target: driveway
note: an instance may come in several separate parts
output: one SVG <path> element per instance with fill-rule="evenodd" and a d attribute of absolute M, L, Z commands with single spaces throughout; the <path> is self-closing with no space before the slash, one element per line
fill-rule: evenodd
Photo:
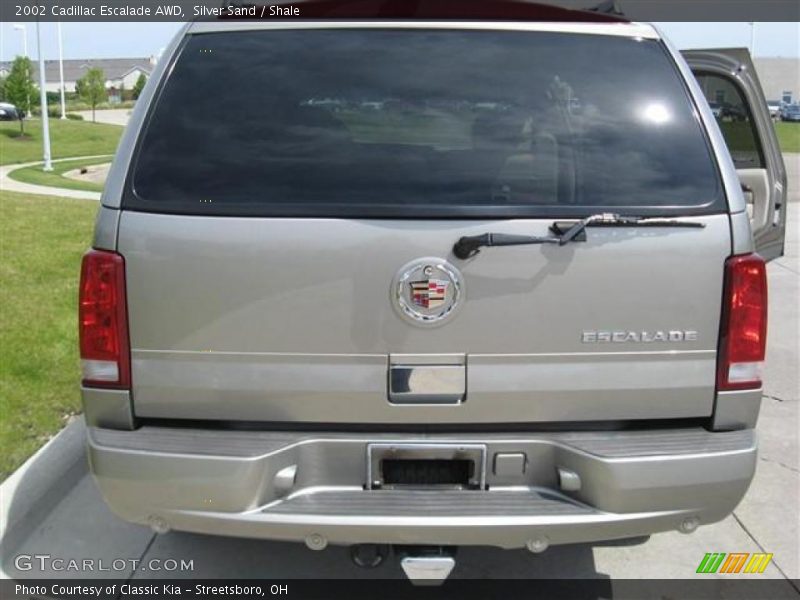
<path fill-rule="evenodd" d="M 759 424 L 760 452 L 756 475 L 750 491 L 732 516 L 719 523 L 703 527 L 690 536 L 674 532 L 657 534 L 634 545 L 608 543 L 554 547 L 541 554 L 485 548 L 460 549 L 453 578 L 599 578 L 603 579 L 716 577 L 712 575 L 695 576 L 696 567 L 707 552 L 769 552 L 775 555 L 763 577 L 794 580 L 785 584 L 792 594 L 800 574 L 798 511 L 800 504 L 800 468 L 798 374 L 798 293 L 800 281 L 798 245 L 800 170 L 800 155 L 786 156 L 790 168 L 792 196 L 786 256 L 769 264 L 770 319 L 766 381 Z M 39 521 L 33 531 L 12 548 L 4 548 L 2 567 L 8 576 L 132 577 L 136 580 L 165 574 L 129 569 L 122 572 L 78 573 L 15 569 L 13 557 L 38 553 L 65 558 L 139 559 L 145 564 L 152 559 L 192 560 L 193 571 L 168 573 L 170 577 L 215 578 L 391 578 L 404 576 L 394 559 L 373 570 L 361 570 L 352 565 L 346 548 L 332 548 L 316 553 L 296 544 L 179 533 L 155 534 L 145 527 L 124 523 L 109 512 L 89 475 L 83 475 Z"/>
<path fill-rule="evenodd" d="M 127 108 L 125 109 L 109 109 L 97 110 L 95 117 L 96 122 L 115 125 L 126 126 L 130 118 L 131 108 Z M 86 111 L 77 111 L 77 114 L 81 115 L 87 121 L 92 121 L 92 113 L 91 109 Z"/>

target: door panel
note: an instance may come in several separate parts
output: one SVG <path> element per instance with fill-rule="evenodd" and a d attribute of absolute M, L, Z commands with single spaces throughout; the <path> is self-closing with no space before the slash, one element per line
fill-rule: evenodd
<path fill-rule="evenodd" d="M 748 214 L 754 231 L 758 231 L 767 230 L 770 224 L 770 218 L 774 215 L 768 208 L 768 203 L 762 200 L 769 197 L 769 178 L 766 169 L 737 169 L 737 173 L 740 179 L 747 207 Z"/>
<path fill-rule="evenodd" d="M 786 171 L 774 128 L 756 72 L 747 50 L 742 49 L 684 50 L 683 55 L 692 69 L 719 125 L 742 183 L 752 217 L 752 229 L 756 251 L 768 261 L 783 255 L 786 215 L 787 190 Z"/>

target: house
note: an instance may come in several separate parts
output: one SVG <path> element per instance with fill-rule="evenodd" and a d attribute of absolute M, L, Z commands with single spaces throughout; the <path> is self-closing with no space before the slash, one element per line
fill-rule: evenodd
<path fill-rule="evenodd" d="M 753 61 L 765 96 L 768 101 L 780 101 L 788 104 L 800 101 L 800 58 L 767 57 L 757 58 Z"/>
<path fill-rule="evenodd" d="M 65 92 L 75 92 L 75 82 L 86 74 L 88 69 L 96 67 L 103 70 L 106 80 L 106 89 L 118 91 L 122 89 L 131 90 L 142 73 L 149 78 L 156 63 L 156 57 L 152 56 L 148 58 L 83 59 L 67 59 L 63 60 Z M 45 60 L 46 92 L 59 92 L 59 60 Z M 0 65 L 0 77 L 8 76 L 11 66 L 11 61 L 2 61 Z M 39 84 L 38 61 L 32 60 L 33 80 Z"/>

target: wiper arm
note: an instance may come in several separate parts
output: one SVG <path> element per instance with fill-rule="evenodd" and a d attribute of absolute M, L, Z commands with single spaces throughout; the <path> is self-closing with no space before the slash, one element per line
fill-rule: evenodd
<path fill-rule="evenodd" d="M 482 247 L 505 246 L 533 244 L 555 244 L 562 246 L 574 241 L 586 241 L 585 230 L 587 226 L 637 226 L 678 227 L 701 228 L 705 227 L 704 223 L 674 219 L 662 218 L 650 218 L 638 216 L 627 216 L 611 213 L 601 213 L 584 218 L 576 222 L 554 222 L 549 229 L 556 235 L 552 236 L 532 236 L 512 234 L 492 233 L 461 237 L 453 246 L 453 252 L 456 258 L 465 259 L 475 256 Z"/>
<path fill-rule="evenodd" d="M 482 247 L 504 246 L 534 244 L 559 244 L 559 238 L 496 233 L 486 233 L 479 235 L 462 237 L 453 245 L 453 254 L 462 260 L 477 255 Z"/>

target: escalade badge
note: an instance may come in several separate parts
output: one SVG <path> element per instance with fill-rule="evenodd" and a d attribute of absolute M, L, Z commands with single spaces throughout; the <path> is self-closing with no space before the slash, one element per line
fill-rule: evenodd
<path fill-rule="evenodd" d="M 433 257 L 428 257 L 415 260 L 403 266 L 394 278 L 392 285 L 392 301 L 399 315 L 412 324 L 424 326 L 439 325 L 452 318 L 461 305 L 464 292 L 463 279 L 458 270 L 444 259 Z"/>

